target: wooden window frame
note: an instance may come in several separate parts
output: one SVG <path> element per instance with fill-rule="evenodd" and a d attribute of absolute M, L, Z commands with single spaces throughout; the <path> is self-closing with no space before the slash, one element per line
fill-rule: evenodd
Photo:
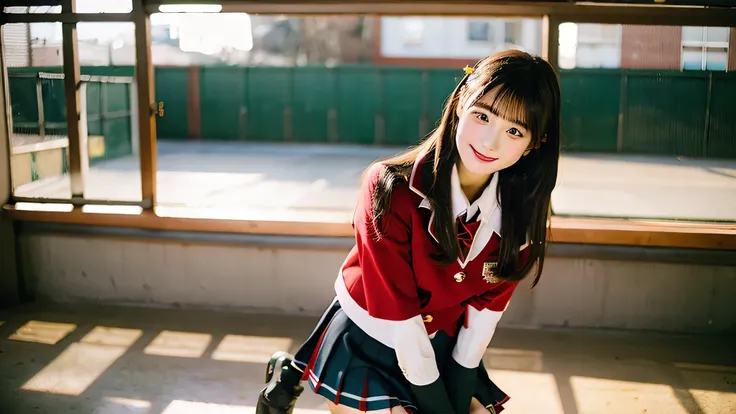
<path fill-rule="evenodd" d="M 212 212 L 195 209 L 179 209 L 178 214 L 166 214 L 166 208 L 156 206 L 156 107 L 151 59 L 150 28 L 150 14 L 158 12 L 160 4 L 185 4 L 187 0 L 134 0 L 132 13 L 76 14 L 72 5 L 67 5 L 60 14 L 17 14 L 4 16 L 6 22 L 61 22 L 64 26 L 64 48 L 68 114 L 78 114 L 79 67 L 74 39 L 76 22 L 136 22 L 136 79 L 138 90 L 138 124 L 139 128 L 142 202 L 133 214 L 116 212 L 115 201 L 95 202 L 76 195 L 57 211 L 39 209 L 40 205 L 13 202 L 4 206 L 2 213 L 14 220 L 109 226 L 162 230 L 337 237 L 353 237 L 352 227 L 345 217 L 322 217 L 296 213 L 270 219 L 212 216 Z M 214 3 L 223 5 L 222 12 L 305 15 L 324 14 L 433 15 L 541 18 L 543 23 L 542 54 L 556 69 L 558 61 L 558 26 L 563 22 L 586 23 L 699 26 L 731 26 L 736 19 L 736 9 L 686 7 L 571 4 L 566 2 L 506 2 L 485 0 L 404 2 L 376 1 L 368 3 L 356 1 L 281 1 L 197 0 L 193 3 Z M 722 250 L 736 250 L 736 223 L 723 224 L 690 222 L 552 216 L 549 240 L 555 243 L 571 243 L 695 248 Z M 69 144 L 80 156 L 72 160 L 71 170 L 77 172 L 77 188 L 84 178 L 83 141 L 87 132 L 78 126 L 69 130 Z M 108 204 L 108 213 L 89 212 L 88 205 Z M 74 0 L 63 0 L 68 4 Z"/>

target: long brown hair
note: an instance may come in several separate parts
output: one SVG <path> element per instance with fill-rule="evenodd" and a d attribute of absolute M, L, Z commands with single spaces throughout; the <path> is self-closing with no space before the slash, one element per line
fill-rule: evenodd
<path fill-rule="evenodd" d="M 560 126 L 560 92 L 558 79 L 552 67 L 544 59 L 519 51 L 511 50 L 494 54 L 479 61 L 472 72 L 464 76 L 448 99 L 438 126 L 418 145 L 394 157 L 377 161 L 386 166 L 379 178 L 373 197 L 373 220 L 375 225 L 390 204 L 392 187 L 402 181 L 408 181 L 415 162 L 419 156 L 425 154 L 432 167 L 430 185 L 424 191 L 434 211 L 434 229 L 441 248 L 441 257 L 437 258 L 439 264 L 449 264 L 456 260 L 459 250 L 451 204 L 451 170 L 459 157 L 455 144 L 459 106 L 466 108 L 472 105 L 471 99 L 477 100 L 494 88 L 499 87 L 492 108 L 500 117 L 513 121 L 520 120 L 526 124 L 531 135 L 530 152 L 513 165 L 500 171 L 497 191 L 502 213 L 501 242 L 497 270 L 498 276 L 506 280 L 515 281 L 522 280 L 536 263 L 535 277 L 532 287 L 536 285 L 543 269 L 551 194 L 556 182 L 558 169 Z M 519 266 L 519 250 L 529 236 L 529 258 L 523 266 Z"/>

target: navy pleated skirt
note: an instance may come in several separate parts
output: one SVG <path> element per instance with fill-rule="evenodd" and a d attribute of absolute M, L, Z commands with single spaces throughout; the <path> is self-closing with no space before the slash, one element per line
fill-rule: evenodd
<path fill-rule="evenodd" d="M 311 389 L 334 403 L 365 411 L 389 409 L 395 406 L 401 406 L 411 413 L 420 414 L 413 398 L 409 382 L 405 378 L 399 367 L 395 351 L 370 337 L 351 321 L 341 308 L 336 298 L 326 311 L 315 329 L 296 354 L 294 363 L 304 372 L 303 380 L 307 381 Z M 510 398 L 492 382 L 482 362 L 477 371 L 478 379 L 474 396 L 484 407 L 493 407 L 496 412 L 502 412 L 504 403 Z M 444 362 L 450 358 L 456 339 L 442 332 L 438 332 L 431 340 L 441 377 Z M 452 381 L 452 378 L 442 378 L 446 381 Z"/>

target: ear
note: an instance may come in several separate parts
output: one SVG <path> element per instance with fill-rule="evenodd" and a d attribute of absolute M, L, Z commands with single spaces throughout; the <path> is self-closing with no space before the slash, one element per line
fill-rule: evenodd
<path fill-rule="evenodd" d="M 540 143 L 536 144 L 534 144 L 531 140 L 526 150 L 523 152 L 523 156 L 524 156 L 528 155 L 531 151 L 533 149 L 539 149 L 541 146 L 541 144 L 546 142 L 547 140 L 547 134 L 543 134 L 545 135 L 541 138 L 541 143 Z"/>

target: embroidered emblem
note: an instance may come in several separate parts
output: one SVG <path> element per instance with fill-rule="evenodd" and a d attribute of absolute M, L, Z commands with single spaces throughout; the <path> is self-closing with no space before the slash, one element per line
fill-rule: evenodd
<path fill-rule="evenodd" d="M 483 272 L 482 276 L 484 280 L 488 283 L 496 284 L 494 283 L 500 283 L 501 279 L 497 277 L 495 273 L 497 268 L 498 262 L 485 262 L 483 268 Z"/>

